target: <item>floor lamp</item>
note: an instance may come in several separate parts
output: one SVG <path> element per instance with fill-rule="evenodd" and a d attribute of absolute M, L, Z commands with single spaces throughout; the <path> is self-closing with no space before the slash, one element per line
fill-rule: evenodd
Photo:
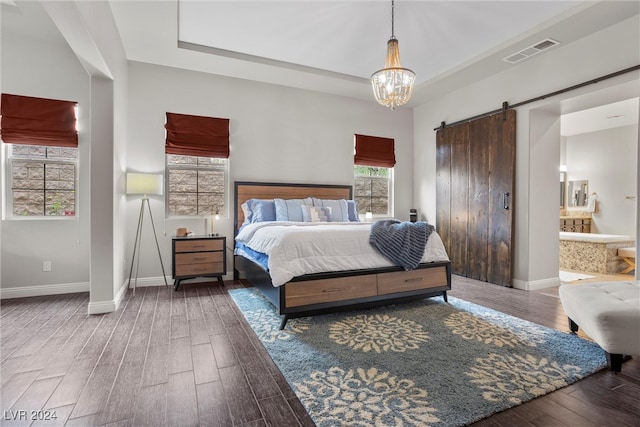
<path fill-rule="evenodd" d="M 129 195 L 143 195 L 139 214 L 138 223 L 132 258 L 128 284 L 131 289 L 131 280 L 134 266 L 134 262 L 136 267 L 133 290 L 133 295 L 135 296 L 137 282 L 143 222 L 145 207 L 145 203 L 148 209 L 154 236 L 162 269 L 165 286 L 168 286 L 161 254 L 149 201 L 148 195 L 163 195 L 163 175 L 159 174 L 137 173 L 127 173 L 126 192 Z"/>

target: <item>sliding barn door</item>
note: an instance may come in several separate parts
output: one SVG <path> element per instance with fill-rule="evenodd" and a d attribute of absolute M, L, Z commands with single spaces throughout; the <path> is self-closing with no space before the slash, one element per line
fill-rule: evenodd
<path fill-rule="evenodd" d="M 513 202 L 513 186 L 515 166 L 515 110 L 508 110 L 505 114 L 500 113 L 437 131 L 437 228 L 452 261 L 452 273 L 459 275 L 511 287 L 512 258 Z"/>

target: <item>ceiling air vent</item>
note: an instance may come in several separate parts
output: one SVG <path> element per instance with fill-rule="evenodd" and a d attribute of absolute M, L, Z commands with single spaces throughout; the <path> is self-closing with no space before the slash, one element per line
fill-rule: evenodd
<path fill-rule="evenodd" d="M 559 44 L 559 42 L 548 38 L 533 45 L 523 49 L 502 59 L 506 62 L 512 63 L 516 63 L 539 53 L 550 48 Z"/>

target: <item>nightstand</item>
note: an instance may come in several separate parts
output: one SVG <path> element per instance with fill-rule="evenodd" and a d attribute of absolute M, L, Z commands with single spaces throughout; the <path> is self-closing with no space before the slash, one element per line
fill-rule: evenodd
<path fill-rule="evenodd" d="M 175 237 L 172 238 L 172 267 L 175 291 L 177 291 L 182 280 L 191 279 L 199 277 L 217 277 L 219 285 L 225 285 L 222 278 L 226 273 L 226 236 L 207 236 Z"/>

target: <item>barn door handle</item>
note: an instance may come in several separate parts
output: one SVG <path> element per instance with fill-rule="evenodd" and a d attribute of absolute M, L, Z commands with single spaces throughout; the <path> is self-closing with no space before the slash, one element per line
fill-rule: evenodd
<path fill-rule="evenodd" d="M 509 192 L 504 192 L 503 195 L 503 208 L 506 210 L 510 209 L 509 208 L 508 202 L 508 198 L 510 194 Z"/>

